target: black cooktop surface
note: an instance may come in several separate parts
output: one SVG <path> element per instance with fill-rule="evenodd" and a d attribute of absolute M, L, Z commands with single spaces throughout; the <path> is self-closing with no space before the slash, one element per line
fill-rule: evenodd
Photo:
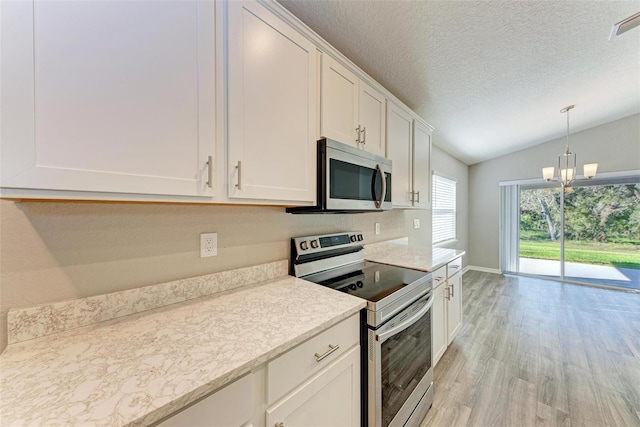
<path fill-rule="evenodd" d="M 321 276 L 316 279 L 312 278 L 305 278 L 305 279 L 367 300 L 373 302 L 377 302 L 397 291 L 425 277 L 428 273 L 410 269 L 371 262 L 364 262 L 352 271 L 346 273 L 343 271 L 336 275 L 331 277 L 326 272 Z"/>

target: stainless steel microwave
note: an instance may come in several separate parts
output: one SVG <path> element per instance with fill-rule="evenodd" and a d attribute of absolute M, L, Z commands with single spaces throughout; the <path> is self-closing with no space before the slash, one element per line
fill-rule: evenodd
<path fill-rule="evenodd" d="M 287 208 L 288 213 L 355 213 L 392 210 L 391 188 L 392 172 L 392 161 L 345 144 L 325 138 L 318 141 L 317 152 L 317 206 Z"/>

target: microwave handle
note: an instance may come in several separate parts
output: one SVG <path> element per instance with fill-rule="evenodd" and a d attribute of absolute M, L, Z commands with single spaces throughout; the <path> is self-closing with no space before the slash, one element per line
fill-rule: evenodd
<path fill-rule="evenodd" d="M 386 183 L 386 179 L 385 174 L 382 168 L 378 163 L 376 167 L 380 175 L 381 179 L 382 188 L 380 200 L 376 200 L 375 203 L 376 208 L 381 208 L 386 196 L 386 190 L 387 192 Z"/>

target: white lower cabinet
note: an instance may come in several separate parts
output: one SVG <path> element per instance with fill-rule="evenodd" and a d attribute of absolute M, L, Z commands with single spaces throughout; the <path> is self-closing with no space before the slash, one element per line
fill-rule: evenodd
<path fill-rule="evenodd" d="M 361 413 L 360 398 L 360 375 L 359 314 L 355 314 L 253 370 L 248 374 L 157 424 L 163 427 L 189 426 L 256 427 L 329 426 L 336 427 L 359 426 Z"/>
<path fill-rule="evenodd" d="M 448 344 L 447 321 L 447 307 L 449 303 L 448 296 L 448 291 L 449 289 L 445 282 L 433 290 L 434 294 L 434 303 L 432 309 L 432 362 L 434 366 L 437 363 L 447 349 Z"/>
<path fill-rule="evenodd" d="M 447 330 L 448 344 L 451 343 L 461 327 L 462 321 L 462 300 L 461 296 L 462 288 L 462 273 L 458 273 L 448 279 L 450 290 L 450 296 L 447 314 Z"/>
<path fill-rule="evenodd" d="M 318 373 L 275 404 L 267 409 L 266 420 L 266 426 L 288 427 L 293 426 L 360 426 L 360 346 L 355 346 L 339 359 Z"/>
<path fill-rule="evenodd" d="M 457 334 L 462 324 L 462 274 L 460 270 L 461 264 L 461 259 L 459 258 L 438 269 L 433 272 L 433 282 L 434 302 L 432 310 L 432 360 L 434 366 L 437 363 Z"/>
<path fill-rule="evenodd" d="M 255 390 L 260 391 L 260 375 L 264 376 L 264 369 L 255 373 L 250 373 L 190 406 L 156 425 L 163 427 L 182 427 L 217 426 L 221 427 L 240 426 L 252 426 L 254 399 L 252 399 Z"/>

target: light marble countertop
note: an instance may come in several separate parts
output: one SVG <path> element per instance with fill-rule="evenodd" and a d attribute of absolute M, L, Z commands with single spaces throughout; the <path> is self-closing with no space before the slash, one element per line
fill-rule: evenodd
<path fill-rule="evenodd" d="M 453 260 L 464 255 L 465 251 L 453 249 L 412 246 L 408 245 L 408 241 L 406 238 L 366 245 L 365 250 L 365 259 L 368 261 L 398 266 L 427 272 L 431 272 Z"/>
<path fill-rule="evenodd" d="M 217 389 L 363 308 L 366 301 L 290 276 L 220 294 L 204 297 L 9 345 L 0 357 L 0 419 L 3 426 L 101 425 L 105 426 L 146 425 L 159 420 Z"/>

